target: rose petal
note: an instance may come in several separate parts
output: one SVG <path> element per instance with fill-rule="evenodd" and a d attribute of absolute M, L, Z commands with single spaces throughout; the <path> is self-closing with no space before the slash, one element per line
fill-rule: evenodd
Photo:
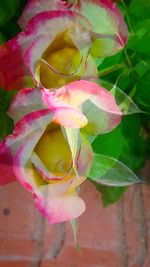
<path fill-rule="evenodd" d="M 68 180 L 70 181 L 61 181 L 54 183 L 47 184 L 42 186 L 40 186 L 39 191 L 40 191 L 40 195 L 51 198 L 57 197 L 64 194 L 65 193 L 66 193 L 70 185 L 72 180 Z"/>
<path fill-rule="evenodd" d="M 120 123 L 122 113 L 120 111 L 118 107 L 112 94 L 108 91 L 97 84 L 89 81 L 81 80 L 83 81 L 76 81 L 69 84 L 59 89 L 54 93 L 52 98 L 48 95 L 46 90 L 42 90 L 43 99 L 47 105 L 52 106 L 54 105 L 59 106 L 59 105 L 73 106 L 80 108 L 87 119 L 88 123 L 84 129 L 88 133 L 94 135 L 111 131 L 114 128 Z"/>
<path fill-rule="evenodd" d="M 39 186 L 42 182 L 33 169 L 31 163 L 27 159 L 29 156 L 29 152 L 33 139 L 29 143 L 28 141 L 28 145 L 24 146 L 17 154 L 14 161 L 14 170 L 17 177 L 23 186 L 34 195 L 35 199 L 35 204 L 38 209 L 43 215 L 47 217 L 50 223 L 56 223 L 69 220 L 75 218 L 79 216 L 83 213 L 85 209 L 85 205 L 83 201 L 77 196 L 70 193 L 63 194 L 65 193 L 70 183 L 70 182 L 55 185 Z M 26 160 L 25 158 L 26 155 Z"/>
<path fill-rule="evenodd" d="M 93 46 L 91 50 L 91 55 L 95 57 L 102 57 L 114 54 L 115 53 L 119 50 L 124 47 L 127 40 L 128 32 L 126 24 L 121 13 L 114 3 L 110 0 L 80 0 L 76 8 L 80 14 L 84 15 L 88 19 L 91 26 L 91 33 L 93 41 Z"/>
<path fill-rule="evenodd" d="M 65 193 L 71 181 L 60 184 L 47 186 L 42 186 L 44 182 L 39 175 L 35 171 L 32 164 L 29 159 L 33 150 L 41 135 L 41 132 L 38 132 L 35 136 L 35 134 L 30 137 L 27 142 L 21 146 L 17 152 L 14 157 L 13 164 L 14 172 L 17 178 L 25 188 L 33 194 L 35 198 L 35 203 L 40 212 L 46 216 L 47 216 L 50 223 L 55 223 L 69 220 L 75 218 L 79 216 L 83 213 L 85 209 L 85 205 L 83 201 L 77 196 L 70 193 Z"/>
<path fill-rule="evenodd" d="M 46 104 L 45 106 L 42 100 L 42 98 L 41 91 L 37 89 L 31 88 L 26 88 L 17 93 L 17 94 L 13 99 L 7 113 L 13 120 L 15 124 L 22 118 L 26 115 L 34 111 L 37 111 L 45 108 L 46 110 Z"/>
<path fill-rule="evenodd" d="M 26 141 L 26 143 L 23 143 L 19 148 L 15 154 L 13 158 L 13 169 L 16 176 L 19 181 L 26 189 L 32 193 L 37 194 L 39 193 L 38 188 L 45 183 L 46 183 L 36 171 L 33 167 L 33 165 L 30 160 L 31 155 L 34 148 L 41 136 L 43 132 L 44 131 L 38 131 L 35 136 L 35 133 L 29 137 L 28 138 Z"/>
<path fill-rule="evenodd" d="M 90 41 L 89 33 L 84 30 L 84 34 L 81 34 L 81 27 L 77 24 L 77 20 L 75 14 L 70 11 L 66 11 L 56 10 L 54 11 L 48 11 L 38 14 L 33 18 L 32 18 L 25 31 L 20 33 L 16 37 L 0 47 L 0 85 L 8 90 L 15 89 L 19 89 L 29 85 L 28 84 L 29 82 L 33 86 L 33 81 L 27 70 L 26 66 L 28 67 L 34 78 L 36 78 L 35 73 L 36 67 L 44 52 L 52 41 L 56 36 L 58 34 L 65 31 L 74 25 L 75 29 L 72 33 L 71 37 L 76 46 L 82 48 L 86 45 L 88 48 Z"/>
<path fill-rule="evenodd" d="M 63 7 L 64 6 L 59 4 L 61 4 L 61 0 L 29 0 L 26 5 L 21 16 L 18 21 L 19 26 L 23 29 L 25 29 L 29 21 L 36 15 L 42 12 L 50 10 L 56 10 Z"/>
<path fill-rule="evenodd" d="M 47 169 L 43 163 L 35 152 L 32 152 L 31 160 L 34 165 L 36 169 L 43 178 L 44 179 L 48 182 L 53 181 L 60 181 L 64 178 L 64 174 L 63 176 L 59 176 L 59 177 L 57 176 L 53 173 L 52 173 L 48 170 Z"/>
<path fill-rule="evenodd" d="M 56 223 L 70 220 L 79 216 L 83 213 L 85 209 L 85 205 L 82 199 L 79 198 L 76 194 L 68 193 L 64 193 L 67 189 L 69 184 L 65 183 L 54 185 L 42 185 L 43 182 L 33 168 L 32 165 L 28 159 L 30 156 L 39 136 L 35 138 L 34 136 L 24 145 L 20 149 L 17 153 L 14 158 L 14 172 L 18 179 L 24 187 L 34 195 L 35 201 L 36 206 L 43 215 L 47 217 L 50 223 Z M 61 195 L 58 194 L 62 193 Z"/>
<path fill-rule="evenodd" d="M 44 193 L 43 191 L 43 196 L 39 196 L 35 198 L 35 202 L 36 206 L 41 213 L 48 218 L 48 220 L 50 224 L 59 223 L 64 221 L 68 221 L 78 217 L 85 211 L 85 204 L 82 199 L 75 194 L 67 193 L 56 197 L 52 197 L 48 195 L 48 188 L 46 191 L 46 188 Z"/>
<path fill-rule="evenodd" d="M 86 75 L 89 76 L 89 71 L 87 71 L 89 68 L 90 60 L 86 61 L 89 49 L 91 45 L 91 41 L 90 37 L 89 32 L 81 27 L 77 22 L 77 15 L 69 10 L 64 12 L 60 11 L 46 11 L 48 12 L 41 13 L 35 16 L 29 23 L 26 29 L 24 34 L 19 34 L 18 39 L 19 43 L 22 44 L 23 50 L 25 50 L 25 61 L 32 74 L 39 83 L 38 69 L 41 63 L 40 61 L 44 53 L 48 47 L 60 33 L 67 32 L 67 31 L 74 45 L 78 50 L 82 58 L 83 53 L 83 60 L 82 65 L 88 65 L 86 68 Z M 91 76 L 95 76 L 95 67 L 92 71 Z M 26 46 L 23 45 L 24 42 L 26 42 Z"/>
<path fill-rule="evenodd" d="M 10 153 L 13 157 L 16 153 L 20 147 L 28 141 L 32 136 L 37 135 L 38 135 L 39 132 L 42 136 L 42 134 L 45 130 L 48 124 L 52 121 L 53 115 L 52 111 L 48 110 L 42 110 L 40 111 L 32 112 L 21 119 L 16 125 L 14 130 L 12 134 L 6 137 L 0 144 L 0 154 L 9 155 Z"/>
<path fill-rule="evenodd" d="M 56 108 L 55 111 L 54 115 L 53 122 L 61 125 L 66 127 L 73 128 L 78 128 L 76 129 L 83 127 L 87 124 L 87 120 L 85 116 L 79 110 L 72 107 L 73 108 L 63 107 L 59 106 L 61 107 Z"/>

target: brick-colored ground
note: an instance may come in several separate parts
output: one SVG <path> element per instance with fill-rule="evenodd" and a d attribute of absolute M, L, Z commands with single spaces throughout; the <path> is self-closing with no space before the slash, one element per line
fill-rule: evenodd
<path fill-rule="evenodd" d="M 81 194 L 87 205 L 87 211 L 79 218 L 79 241 L 81 248 L 81 254 L 78 253 L 74 247 L 74 243 L 71 228 L 69 224 L 49 225 L 45 219 L 38 213 L 34 207 L 32 198 L 30 194 L 24 190 L 19 183 L 16 182 L 0 188 L 0 267 L 150 267 L 150 188 L 148 185 L 140 186 L 131 186 L 122 199 L 116 204 L 112 205 L 107 208 L 102 207 L 100 196 L 93 186 L 88 182 L 83 183 L 81 187 Z M 150 167 L 146 167 L 148 169 L 144 171 L 144 175 L 150 174 Z"/>

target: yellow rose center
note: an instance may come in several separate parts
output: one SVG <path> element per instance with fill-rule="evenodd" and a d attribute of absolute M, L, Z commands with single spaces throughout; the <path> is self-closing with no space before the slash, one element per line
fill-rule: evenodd
<path fill-rule="evenodd" d="M 60 34 L 56 36 L 56 37 L 47 49 L 43 55 L 41 60 L 38 66 L 38 70 L 40 81 L 44 87 L 49 88 L 55 88 L 63 86 L 72 81 L 79 79 L 80 74 L 79 76 L 81 61 L 81 56 L 78 50 L 66 32 L 64 32 Z"/>
<path fill-rule="evenodd" d="M 67 173 L 70 169 L 72 160 L 71 153 L 69 146 L 60 129 L 53 130 L 47 131 L 44 133 L 36 146 L 35 150 L 41 160 L 49 171 L 54 173 L 58 175 L 62 175 Z"/>

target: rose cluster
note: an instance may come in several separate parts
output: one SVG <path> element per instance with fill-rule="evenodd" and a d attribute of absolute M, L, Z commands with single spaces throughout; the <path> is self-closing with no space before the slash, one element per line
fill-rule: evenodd
<path fill-rule="evenodd" d="M 17 36 L 0 47 L 0 85 L 9 90 L 16 88 L 21 89 L 14 98 L 8 110 L 8 115 L 13 119 L 15 126 L 13 133 L 5 138 L 0 144 L 0 157 L 6 160 L 12 167 L 17 180 L 33 195 L 36 206 L 42 214 L 46 216 L 51 224 L 71 220 L 81 215 L 85 209 L 85 203 L 79 196 L 79 185 L 87 178 L 92 165 L 93 157 L 92 147 L 89 141 L 91 137 L 106 133 L 114 129 L 119 123 L 122 115 L 111 93 L 97 84 L 98 74 L 95 59 L 112 55 L 124 47 L 127 40 L 127 30 L 126 25 L 120 12 L 111 0 L 86 0 L 72 1 L 50 0 L 29 0 L 18 22 L 22 30 Z M 1 179 L 0 185 L 8 183 L 5 179 Z"/>

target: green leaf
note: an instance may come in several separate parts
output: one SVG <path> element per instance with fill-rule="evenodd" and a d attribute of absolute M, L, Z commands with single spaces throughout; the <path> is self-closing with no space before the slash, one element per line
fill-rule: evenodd
<path fill-rule="evenodd" d="M 105 81 L 101 81 L 100 84 L 104 87 L 108 89 L 114 95 L 116 102 L 118 105 L 121 111 L 124 115 L 131 114 L 140 113 L 142 112 L 136 104 L 132 99 L 130 96 L 129 96 L 117 86 L 115 85 L 113 85 Z"/>
<path fill-rule="evenodd" d="M 117 160 L 114 158 L 108 156 L 97 154 L 95 154 L 92 167 L 89 174 L 90 179 L 96 182 L 96 183 L 111 186 L 126 186 L 137 183 L 141 183 L 141 180 L 125 165 L 121 162 Z"/>
<path fill-rule="evenodd" d="M 6 23 L 14 16 L 17 11 L 17 10 L 19 7 L 19 5 L 20 1 L 18 0 L 7 0 L 3 1 L 5 0 L 0 0 L 0 26 L 4 25 Z"/>
<path fill-rule="evenodd" d="M 118 127 L 111 132 L 103 135 L 99 135 L 95 140 L 92 145 L 93 149 L 95 153 L 107 155 L 116 158 L 120 158 L 121 155 L 124 148 L 124 144 L 126 143 L 126 140 L 123 134 L 122 129 L 122 122 Z"/>
<path fill-rule="evenodd" d="M 13 120 L 6 114 L 6 112 L 14 95 L 16 94 L 16 91 L 12 90 L 7 92 L 0 88 L 0 140 L 2 140 L 7 135 L 12 133 L 14 126 Z"/>
<path fill-rule="evenodd" d="M 149 18 L 150 12 L 150 1 L 148 0 L 132 0 L 129 6 L 129 11 L 131 18 L 133 14 L 135 17 L 142 18 Z"/>
<path fill-rule="evenodd" d="M 92 181 L 93 180 L 90 180 L 95 186 L 97 190 L 101 193 L 103 205 L 105 207 L 109 205 L 114 203 L 119 200 L 127 189 L 126 187 L 113 187 L 101 185 Z"/>
<path fill-rule="evenodd" d="M 136 88 L 136 93 L 134 97 L 135 101 L 147 111 L 150 112 L 150 70 L 148 70 L 141 78 L 138 83 Z"/>
<path fill-rule="evenodd" d="M 1 140 L 6 136 L 11 133 L 12 133 L 14 125 L 12 119 L 8 117 L 6 113 L 2 111 L 0 113 L 0 130 L 1 128 L 0 135 L 0 140 Z"/>
<path fill-rule="evenodd" d="M 19 31 L 20 33 L 20 28 L 17 23 L 16 18 L 14 20 L 14 18 L 10 20 L 4 25 L 3 24 L 2 30 L 5 34 L 5 36 L 7 37 L 7 41 L 8 40 L 12 38 L 18 34 Z"/>
<path fill-rule="evenodd" d="M 17 92 L 17 90 L 5 91 L 4 89 L 0 88 L 0 110 L 7 111 L 8 108 L 13 98 Z"/>
<path fill-rule="evenodd" d="M 138 21 L 140 22 L 134 24 L 133 28 L 134 32 L 130 37 L 128 44 L 128 48 L 132 49 L 135 53 L 135 51 L 142 54 L 146 54 L 146 55 L 150 56 L 149 50 L 150 42 L 150 30 L 149 32 L 150 26 L 150 19 L 144 19 L 146 20 Z"/>
<path fill-rule="evenodd" d="M 6 41 L 5 35 L 1 32 L 0 33 L 0 45 Z"/>
<path fill-rule="evenodd" d="M 21 31 L 21 30 L 17 22 L 20 16 L 27 1 L 27 0 L 6 0 L 7 1 L 0 0 L 0 16 L 2 13 L 2 16 L 0 18 L 0 32 L 5 36 L 5 40 L 1 40 L 4 41 L 8 40 L 10 39 L 17 35 L 17 33 Z"/>
<path fill-rule="evenodd" d="M 143 125 L 142 124 L 144 114 L 139 115 L 137 113 L 136 115 L 124 116 L 119 126 L 111 132 L 104 135 L 99 135 L 93 143 L 92 146 L 95 153 L 102 154 L 118 159 L 125 164 L 134 171 L 138 170 L 143 167 L 146 159 L 146 149 L 147 145 L 146 140 L 143 139 L 142 132 Z"/>
<path fill-rule="evenodd" d="M 135 68 L 134 68 L 137 73 L 140 79 L 149 69 L 150 71 L 150 60 L 138 60 L 140 61 L 136 64 Z"/>
<path fill-rule="evenodd" d="M 100 63 L 98 69 L 100 77 L 105 76 L 106 74 L 124 66 L 123 57 L 123 53 L 122 51 L 112 56 L 106 58 L 102 60 L 103 61 L 98 63 Z"/>

